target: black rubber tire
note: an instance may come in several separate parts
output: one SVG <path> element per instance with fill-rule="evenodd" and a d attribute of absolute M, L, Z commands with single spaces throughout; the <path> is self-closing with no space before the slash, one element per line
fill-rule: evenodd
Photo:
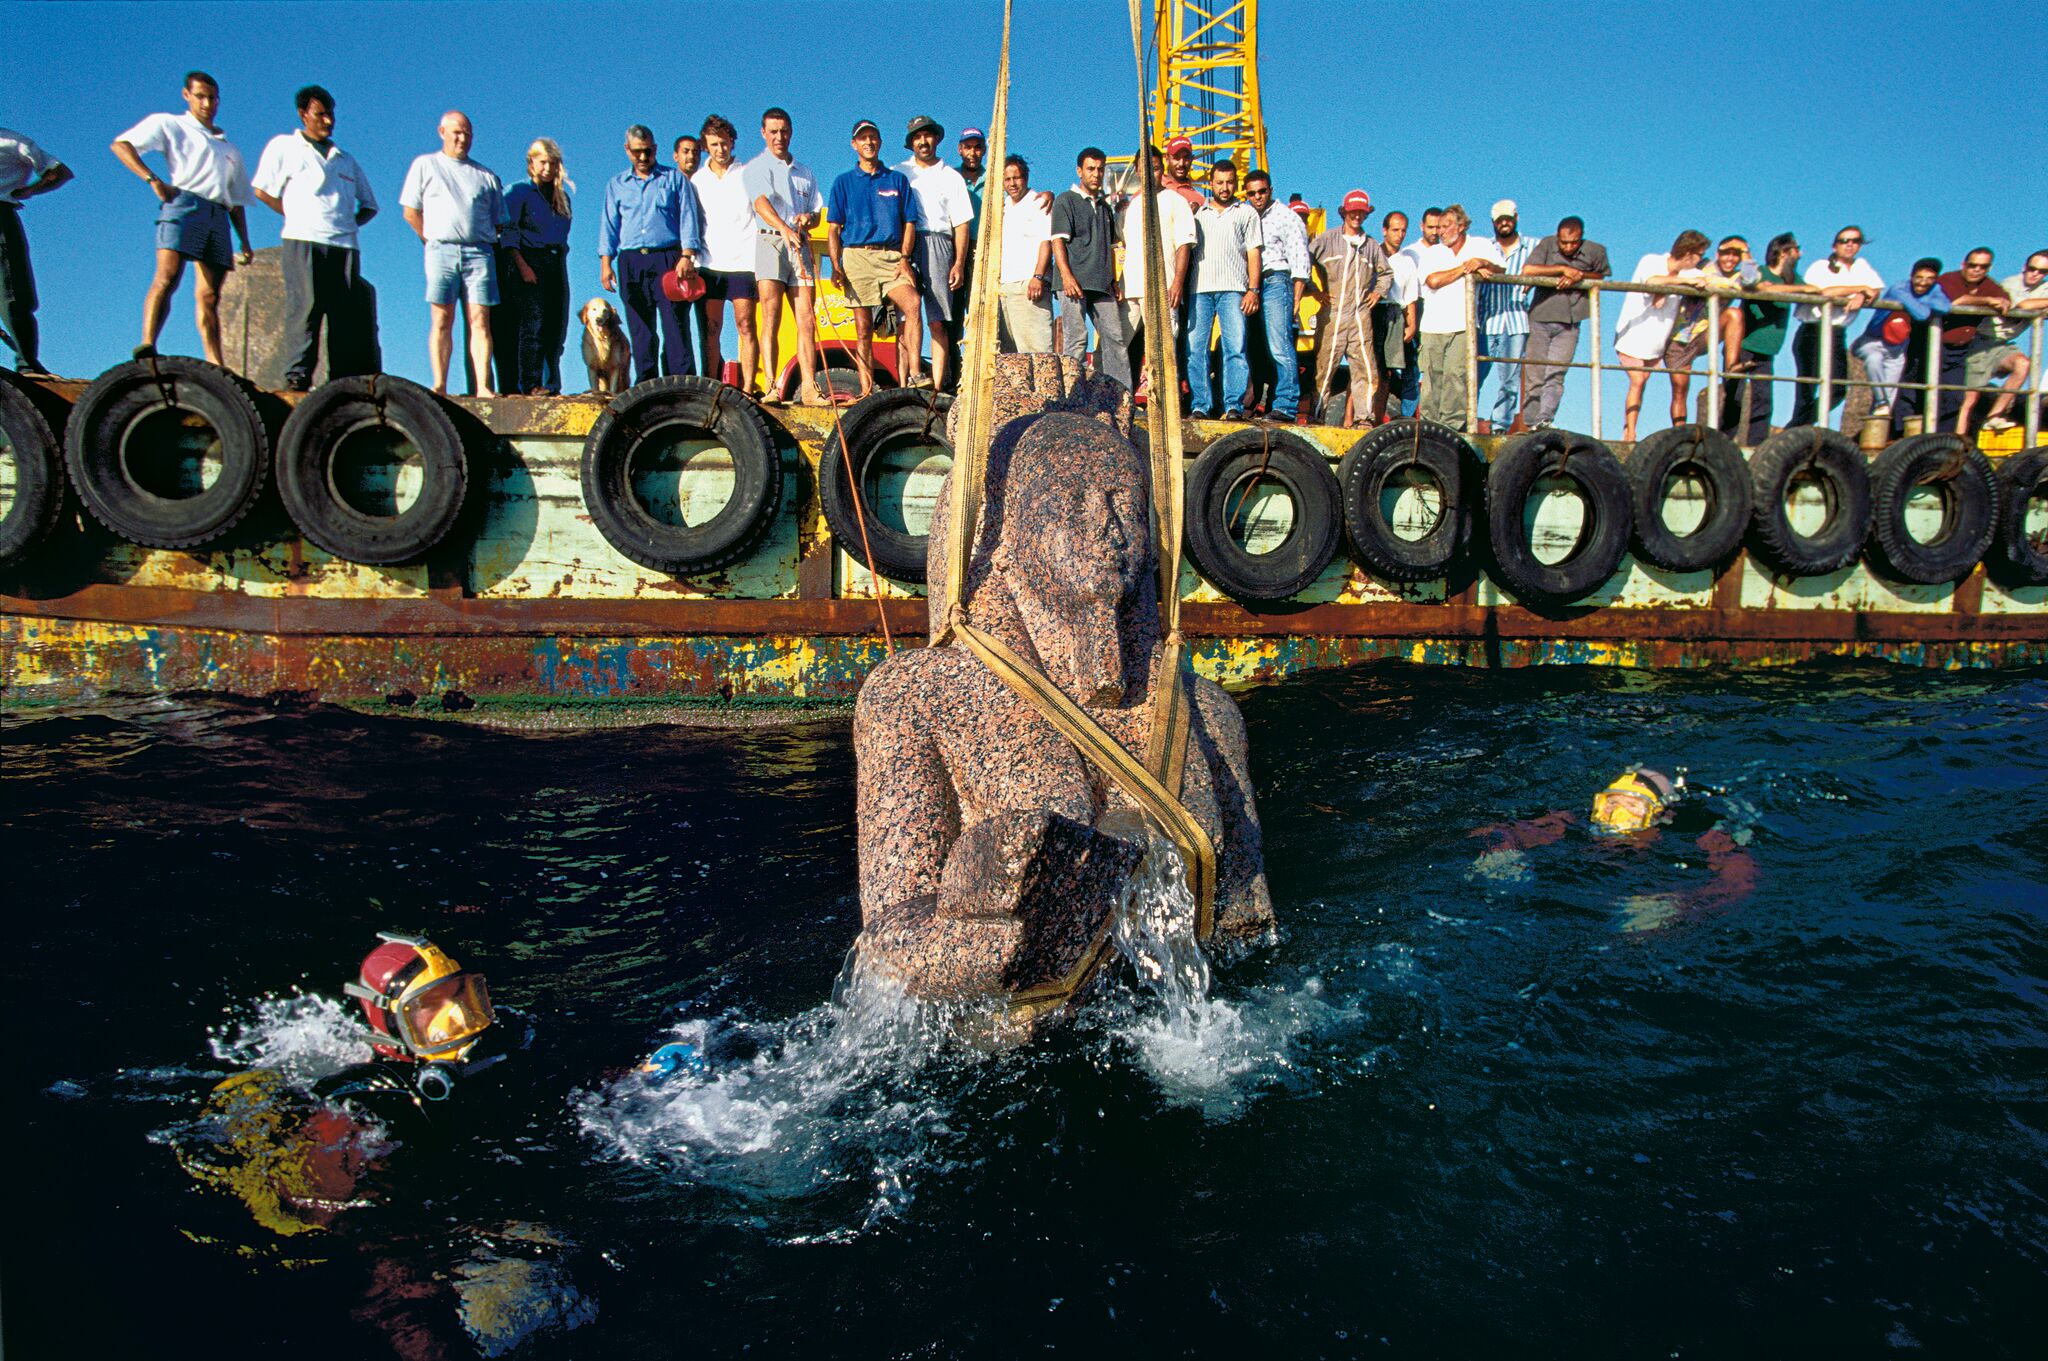
<path fill-rule="evenodd" d="M 299 401 L 280 431 L 277 458 L 278 491 L 289 516 L 306 539 L 342 560 L 369 565 L 389 565 L 417 561 L 445 537 L 460 515 L 466 493 L 468 462 L 462 439 L 440 397 L 416 384 L 387 374 L 333 380 Z M 344 438 L 362 427 L 384 425 L 403 435 L 420 454 L 422 473 L 421 493 L 403 513 L 392 517 L 368 516 L 340 495 L 333 478 L 333 461 Z"/>
<path fill-rule="evenodd" d="M 1657 567 L 1678 573 L 1712 568 L 1729 559 L 1739 547 L 1751 521 L 1753 495 L 1748 470 L 1738 445 L 1720 430 L 1689 423 L 1659 431 L 1637 445 L 1624 466 L 1632 489 L 1633 540 L 1637 557 Z M 1664 524 L 1662 516 L 1664 486 L 1675 471 L 1689 466 L 1704 485 L 1708 503 L 1706 515 L 1693 533 L 1677 535 Z"/>
<path fill-rule="evenodd" d="M 1937 433 L 1913 437 L 1887 447 L 1870 467 L 1874 516 L 1869 541 L 1871 565 L 1896 580 L 1922 584 L 1956 582 L 1969 574 L 1990 549 L 1998 530 L 1999 488 L 1989 461 L 1975 445 L 1956 435 Z M 1917 487 L 1932 484 L 1945 485 L 1943 532 L 1933 542 L 1918 542 L 1906 531 L 1905 510 L 1908 498 Z"/>
<path fill-rule="evenodd" d="M 714 571 L 746 558 L 765 536 L 780 506 L 783 484 L 782 461 L 767 420 L 755 402 L 739 391 L 709 378 L 688 376 L 654 378 L 612 398 L 593 426 L 583 453 L 581 480 L 584 503 L 598 529 L 619 552 L 638 564 L 676 576 Z M 735 484 L 730 501 L 710 520 L 696 527 L 670 524 L 651 515 L 630 486 L 633 456 L 649 434 L 676 424 L 712 433 L 731 454 Z"/>
<path fill-rule="evenodd" d="M 1422 420 L 1398 420 L 1369 431 L 1346 453 L 1338 468 L 1346 533 L 1355 562 L 1386 579 L 1411 582 L 1443 577 L 1468 543 L 1483 473 L 1477 451 L 1462 435 L 1446 426 Z M 1443 498 L 1439 523 L 1427 537 L 1414 540 L 1399 537 L 1387 519 L 1382 503 L 1388 480 L 1415 464 L 1434 479 Z"/>
<path fill-rule="evenodd" d="M 1341 490 L 1324 454 L 1301 436 L 1279 428 L 1240 429 L 1213 442 L 1198 456 L 1186 475 L 1186 550 L 1203 576 L 1225 594 L 1242 601 L 1267 602 L 1291 598 L 1319 577 L 1336 555 L 1341 539 Z M 1296 518 L 1286 538 L 1272 552 L 1256 555 L 1246 552 L 1231 536 L 1229 522 L 1243 500 L 1231 493 L 1254 477 L 1282 486 L 1292 498 Z"/>
<path fill-rule="evenodd" d="M 1769 567 L 1783 575 L 1795 577 L 1819 575 L 1841 570 L 1855 561 L 1869 533 L 1872 517 L 1871 488 L 1867 461 L 1855 442 L 1838 432 L 1814 426 L 1798 426 L 1779 431 L 1759 445 L 1749 463 L 1753 499 L 1750 543 L 1757 556 Z M 1829 516 L 1816 535 L 1806 536 L 1795 532 L 1784 511 L 1785 496 L 1795 477 L 1808 472 L 1819 479 L 1829 503 Z"/>
<path fill-rule="evenodd" d="M 1486 495 L 1491 558 L 1498 578 L 1524 605 L 1559 605 L 1578 601 L 1606 583 L 1620 566 L 1629 545 L 1632 519 L 1629 481 L 1609 447 L 1589 436 L 1551 428 L 1523 436 L 1503 449 L 1488 471 Z M 1563 476 L 1577 484 L 1590 523 L 1583 525 L 1579 545 L 1561 562 L 1545 565 L 1534 556 L 1522 519 L 1529 492 L 1544 476 Z"/>
<path fill-rule="evenodd" d="M 0 369 L 0 437 L 12 450 L 14 481 L 12 499 L 0 521 L 0 567 L 20 561 L 54 527 L 64 511 L 63 457 L 60 442 L 45 417 L 21 386 L 26 382 L 10 370 Z"/>
<path fill-rule="evenodd" d="M 145 546 L 172 549 L 194 548 L 219 538 L 247 515 L 262 492 L 270 460 L 271 442 L 249 386 L 232 371 L 181 355 L 118 364 L 98 377 L 77 400 L 66 431 L 65 452 L 70 480 L 90 514 L 120 537 Z M 139 485 L 126 465 L 125 440 L 135 422 L 168 405 L 175 405 L 201 417 L 219 437 L 222 467 L 214 486 L 187 497 L 160 497 Z"/>
<path fill-rule="evenodd" d="M 2026 535 L 2026 518 L 2030 501 L 2037 493 L 2048 492 L 2048 450 L 2036 449 L 2013 455 L 2005 460 L 1998 473 L 1999 491 L 1998 527 L 1992 560 L 2002 581 L 2017 585 L 2048 585 L 2048 539 L 2029 541 Z"/>
<path fill-rule="evenodd" d="M 864 562 L 871 546 L 876 571 L 906 583 L 925 581 L 928 536 L 907 534 L 883 523 L 871 513 L 865 514 L 866 544 L 862 537 L 862 517 L 867 508 L 859 503 L 860 489 L 868 485 L 870 469 L 892 441 L 908 436 L 946 447 L 946 415 L 953 398 L 924 389 L 892 389 L 873 393 L 842 414 L 838 428 L 827 439 L 820 454 L 819 489 L 823 514 L 838 545 L 855 560 Z M 842 432 L 850 452 L 854 478 L 849 482 L 846 455 L 840 450 Z"/>

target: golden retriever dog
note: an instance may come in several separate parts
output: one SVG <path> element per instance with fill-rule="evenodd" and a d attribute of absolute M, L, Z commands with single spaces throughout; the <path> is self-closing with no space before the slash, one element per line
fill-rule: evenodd
<path fill-rule="evenodd" d="M 586 303 L 579 314 L 584 328 L 582 351 L 589 377 L 591 391 L 603 394 L 617 394 L 632 386 L 632 358 L 628 340 L 622 329 L 619 315 L 606 298 L 596 297 Z"/>

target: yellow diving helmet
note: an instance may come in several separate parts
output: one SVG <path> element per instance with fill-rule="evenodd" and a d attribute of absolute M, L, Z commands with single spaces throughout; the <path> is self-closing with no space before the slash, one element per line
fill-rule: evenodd
<path fill-rule="evenodd" d="M 360 1000 L 368 1023 L 378 1038 L 373 1042 L 378 1053 L 390 1058 L 461 1062 L 495 1018 L 482 974 L 463 971 L 455 960 L 423 936 L 378 932 L 381 943 L 363 960 L 358 981 L 343 985 L 345 993 Z"/>
<path fill-rule="evenodd" d="M 1644 831 L 1670 819 L 1673 807 L 1683 795 L 1683 776 L 1675 779 L 1656 770 L 1631 766 L 1593 798 L 1592 821 L 1595 829 L 1602 832 L 1624 834 Z"/>

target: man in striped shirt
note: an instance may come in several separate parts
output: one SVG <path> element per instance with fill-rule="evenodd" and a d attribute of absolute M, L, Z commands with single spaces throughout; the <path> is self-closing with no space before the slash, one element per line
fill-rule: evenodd
<path fill-rule="evenodd" d="M 1481 287 L 1477 301 L 1479 322 L 1479 353 L 1483 359 L 1522 360 L 1529 335 L 1529 310 L 1534 290 L 1524 286 L 1490 285 Z M 1479 433 L 1505 432 L 1515 420 L 1522 386 L 1520 363 L 1480 363 L 1477 404 L 1480 415 Z M 1510 275 L 1521 274 L 1535 243 L 1518 235 L 1518 208 L 1514 200 L 1504 199 L 1493 204 L 1491 214 L 1495 232 L 1495 244 Z M 1497 376 L 1497 389 L 1489 412 L 1486 388 L 1489 376 Z"/>
<path fill-rule="evenodd" d="M 1268 172 L 1254 169 L 1245 176 L 1245 198 L 1260 217 L 1264 243 L 1260 289 L 1263 326 L 1250 327 L 1249 359 L 1252 367 L 1254 392 L 1271 386 L 1270 416 L 1276 420 L 1293 423 L 1299 408 L 1299 365 L 1295 345 L 1297 308 L 1310 280 L 1309 244 L 1301 219 L 1286 202 L 1275 201 Z"/>

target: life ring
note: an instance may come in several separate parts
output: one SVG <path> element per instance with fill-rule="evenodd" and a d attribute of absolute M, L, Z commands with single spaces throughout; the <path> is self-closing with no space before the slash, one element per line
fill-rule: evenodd
<path fill-rule="evenodd" d="M 1284 430 L 1264 427 L 1236 431 L 1208 445 L 1188 470 L 1186 488 L 1186 549 L 1203 577 L 1236 600 L 1275 601 L 1290 598 L 1311 584 L 1334 559 L 1340 542 L 1340 488 L 1324 454 L 1302 437 Z M 1279 543 L 1266 552 L 1252 553 L 1234 536 L 1253 492 L 1262 486 L 1281 488 L 1291 500 L 1294 519 Z"/>
<path fill-rule="evenodd" d="M 1627 551 L 1632 523 L 1629 480 L 1611 450 L 1593 437 L 1552 428 L 1525 436 L 1510 444 L 1488 470 L 1486 495 L 1491 556 L 1499 577 L 1524 604 L 1564 605 L 1585 597 L 1612 577 Z M 1524 524 L 1526 504 L 1539 479 L 1560 476 L 1576 485 L 1584 508 L 1581 530 L 1571 550 L 1557 562 L 1547 564 L 1536 558 L 1530 527 Z"/>
<path fill-rule="evenodd" d="M 873 393 L 842 414 L 837 427 L 824 443 L 819 465 L 819 491 L 823 514 L 839 547 L 864 564 L 871 550 L 875 571 L 908 583 L 925 581 L 928 538 L 884 523 L 864 497 L 882 456 L 905 443 L 951 450 L 946 440 L 946 416 L 953 398 L 919 389 L 888 389 Z M 847 444 L 842 453 L 841 434 Z"/>
<path fill-rule="evenodd" d="M 780 505 L 783 482 L 782 460 L 761 408 L 740 391 L 703 376 L 653 378 L 613 398 L 592 427 L 583 452 L 581 482 L 584 503 L 600 533 L 624 556 L 643 566 L 675 575 L 714 571 L 745 558 L 764 537 Z M 700 525 L 677 524 L 654 514 L 634 489 L 635 460 L 657 435 L 689 429 L 710 437 L 729 453 L 732 469 L 732 493 L 718 511 Z"/>
<path fill-rule="evenodd" d="M 231 371 L 185 356 L 161 356 L 121 363 L 102 374 L 80 395 L 66 428 L 66 461 L 71 480 L 91 515 L 122 538 L 146 546 L 173 549 L 197 547 L 220 537 L 248 514 L 263 489 L 271 452 L 269 434 L 255 404 L 253 389 Z M 205 485 L 197 471 L 208 454 L 218 459 L 219 471 L 211 485 Z"/>
<path fill-rule="evenodd" d="M 445 536 L 463 510 L 468 470 L 462 438 L 438 396 L 414 383 L 384 374 L 332 380 L 301 400 L 281 428 L 277 457 L 279 494 L 292 521 L 309 541 L 342 560 L 371 565 L 390 565 L 418 560 Z M 358 453 L 389 458 L 404 446 L 417 454 L 421 476 L 418 494 L 402 509 L 371 504 L 353 489 L 346 464 Z"/>
<path fill-rule="evenodd" d="M 1924 584 L 1955 582 L 1967 576 L 1990 548 L 1998 530 L 1998 488 L 1988 459 L 1973 444 L 1954 434 L 1932 433 L 1909 438 L 1885 449 L 1870 467 L 1873 507 L 1870 542 L 1872 564 L 1895 579 Z M 1922 485 L 1936 490 L 1941 500 L 1941 526 L 1933 540 L 1920 541 L 1907 532 L 1906 509 L 1909 496 Z"/>
<path fill-rule="evenodd" d="M 1654 433 L 1637 445 L 1624 466 L 1631 486 L 1633 541 L 1637 556 L 1659 568 L 1677 572 L 1701 571 L 1727 560 L 1739 547 L 1751 519 L 1753 497 L 1748 469 L 1737 444 L 1721 431 L 1699 424 L 1685 424 Z M 1672 530 L 1664 521 L 1665 491 L 1673 476 L 1683 471 L 1698 486 L 1707 505 L 1698 525 L 1683 535 Z"/>
<path fill-rule="evenodd" d="M 1343 457 L 1338 471 L 1345 525 L 1354 560 L 1382 577 L 1399 581 L 1419 581 L 1442 577 L 1468 543 L 1483 475 L 1479 453 L 1459 433 L 1441 424 L 1422 420 L 1396 420 L 1366 433 Z M 1435 525 L 1421 538 L 1403 537 L 1390 520 L 1390 494 L 1400 491 L 1397 479 L 1417 479 L 1435 489 L 1440 503 Z"/>
<path fill-rule="evenodd" d="M 0 437 L 11 450 L 14 471 L 12 496 L 0 521 L 0 565 L 8 565 L 23 557 L 59 521 L 65 505 L 61 445 L 50 424 L 27 391 L 25 381 L 11 371 L 0 369 Z"/>
<path fill-rule="evenodd" d="M 2048 496 L 2048 451 L 2033 449 L 2006 458 L 1999 474 L 2000 492 L 1994 562 L 2001 578 L 2014 584 L 2048 585 L 2048 536 L 2028 537 L 2026 521 L 2032 502 Z"/>
<path fill-rule="evenodd" d="M 1812 576 L 1838 571 L 1855 561 L 1869 532 L 1872 518 L 1870 477 L 1865 457 L 1854 442 L 1838 432 L 1815 426 L 1796 426 L 1768 437 L 1750 459 L 1752 498 L 1751 544 L 1760 558 L 1770 567 L 1787 576 Z M 1789 519 L 1786 502 L 1795 481 L 1811 477 L 1824 497 L 1826 514 L 1823 522 L 1811 535 L 1798 532 Z"/>

